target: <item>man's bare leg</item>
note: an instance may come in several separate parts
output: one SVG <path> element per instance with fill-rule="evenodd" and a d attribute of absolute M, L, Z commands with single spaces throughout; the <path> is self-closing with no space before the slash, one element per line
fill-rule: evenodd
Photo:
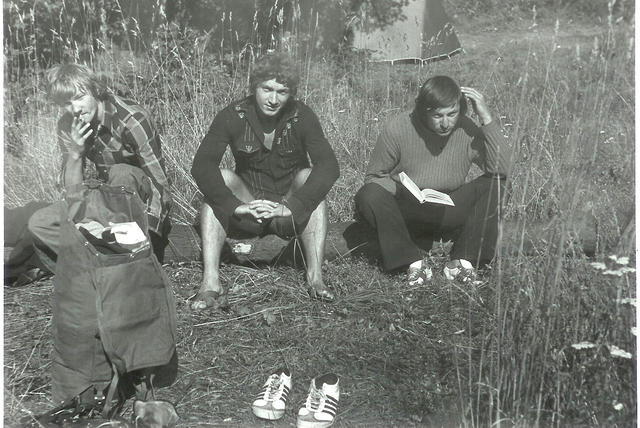
<path fill-rule="evenodd" d="M 328 300 L 333 300 L 334 296 L 324 283 L 322 275 L 322 265 L 324 260 L 325 246 L 325 242 L 328 226 L 327 203 L 323 200 L 312 213 L 306 226 L 300 235 L 300 239 L 305 258 L 306 268 L 306 280 L 309 287 L 309 290 L 313 297 Z M 306 181 L 311 170 L 309 169 L 300 170 L 293 183 L 291 192 L 302 186 Z"/>
<path fill-rule="evenodd" d="M 203 202 L 201 213 L 201 226 L 203 261 L 204 269 L 202 283 L 200 289 L 191 306 L 194 310 L 203 309 L 213 305 L 224 306 L 221 304 L 226 302 L 217 301 L 217 296 L 224 295 L 226 292 L 220 281 L 219 267 L 222 250 L 227 234 L 208 203 Z M 231 189 L 235 196 L 244 202 L 250 202 L 253 198 L 246 185 L 234 172 L 226 169 L 221 170 L 226 185 Z"/>

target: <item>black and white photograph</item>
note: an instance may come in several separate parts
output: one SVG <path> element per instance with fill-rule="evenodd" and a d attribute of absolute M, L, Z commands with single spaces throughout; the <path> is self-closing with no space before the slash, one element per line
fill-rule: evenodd
<path fill-rule="evenodd" d="M 634 427 L 638 419 L 636 222 L 635 0 L 3 0 L 3 155 L 4 287 L 2 295 L 3 426 L 21 428 L 204 428 L 208 427 L 385 428 L 493 428 Z"/>

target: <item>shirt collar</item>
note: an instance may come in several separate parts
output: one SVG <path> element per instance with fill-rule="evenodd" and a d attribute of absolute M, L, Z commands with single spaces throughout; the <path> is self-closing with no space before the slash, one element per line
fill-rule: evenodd
<path fill-rule="evenodd" d="M 98 131 L 100 131 L 100 128 L 105 128 L 108 130 L 112 129 L 115 118 L 116 112 L 117 112 L 116 107 L 113 102 L 111 96 L 108 96 L 103 102 L 103 107 L 101 117 L 99 117 Z"/>

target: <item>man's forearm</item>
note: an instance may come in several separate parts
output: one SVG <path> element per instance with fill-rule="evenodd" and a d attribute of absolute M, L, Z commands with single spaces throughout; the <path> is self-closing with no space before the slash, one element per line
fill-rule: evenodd
<path fill-rule="evenodd" d="M 492 122 L 487 125 L 483 126 L 482 129 L 485 139 L 486 149 L 486 160 L 487 172 L 495 174 L 508 175 L 510 167 L 510 163 L 511 151 L 505 136 L 503 135 L 499 125 L 496 123 Z"/>

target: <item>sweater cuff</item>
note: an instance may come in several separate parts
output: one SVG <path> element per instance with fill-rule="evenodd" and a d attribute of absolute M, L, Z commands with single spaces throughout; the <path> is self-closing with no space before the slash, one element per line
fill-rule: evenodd
<path fill-rule="evenodd" d="M 398 193 L 398 183 L 391 178 L 387 176 L 385 177 L 375 177 L 365 178 L 365 184 L 374 183 L 379 185 L 394 196 Z"/>
<path fill-rule="evenodd" d="M 236 208 L 244 203 L 236 197 L 233 193 L 228 199 L 217 204 L 224 213 L 229 217 L 233 216 Z"/>
<path fill-rule="evenodd" d="M 284 205 L 288 207 L 292 214 L 292 217 L 295 223 L 299 223 L 299 220 L 304 217 L 305 213 L 308 211 L 300 199 L 293 195 L 283 201 Z"/>

